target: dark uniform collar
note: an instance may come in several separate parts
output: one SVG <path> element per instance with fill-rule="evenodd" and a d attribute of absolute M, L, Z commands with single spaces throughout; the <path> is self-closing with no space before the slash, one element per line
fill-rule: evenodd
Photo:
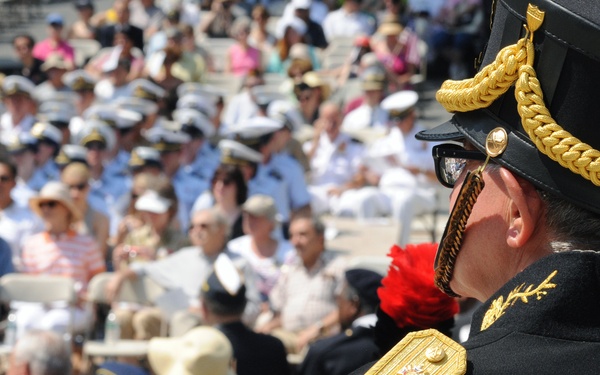
<path fill-rule="evenodd" d="M 593 342 L 600 343 L 600 282 L 600 253 L 593 251 L 569 251 L 550 255 L 536 262 L 514 277 L 480 307 L 473 315 L 470 338 L 464 345 L 467 349 L 485 345 L 515 332 L 550 337 L 558 339 Z"/>

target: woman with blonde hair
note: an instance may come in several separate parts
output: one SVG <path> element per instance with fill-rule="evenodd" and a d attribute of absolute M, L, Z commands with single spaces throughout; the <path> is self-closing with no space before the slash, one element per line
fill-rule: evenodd
<path fill-rule="evenodd" d="M 83 217 L 70 195 L 68 185 L 52 180 L 42 188 L 39 195 L 30 199 L 29 204 L 32 211 L 42 219 L 45 230 L 26 239 L 22 249 L 22 273 L 40 275 L 53 275 L 71 278 L 74 282 L 79 297 L 83 302 L 89 281 L 97 274 L 105 271 L 105 264 L 96 242 L 91 236 L 78 233 L 74 228 Z M 17 312 L 17 321 L 18 335 L 32 328 L 51 330 L 66 333 L 71 326 L 74 331 L 85 331 L 92 318 L 91 311 L 80 304 L 72 308 L 61 304 L 45 304 L 17 302 L 11 305 Z"/>

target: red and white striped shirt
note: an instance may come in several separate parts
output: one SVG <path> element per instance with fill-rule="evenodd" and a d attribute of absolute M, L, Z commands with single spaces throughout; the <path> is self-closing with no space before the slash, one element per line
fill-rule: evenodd
<path fill-rule="evenodd" d="M 82 292 L 87 289 L 87 284 L 94 275 L 105 271 L 105 264 L 96 242 L 91 236 L 77 234 L 73 231 L 56 236 L 47 232 L 43 232 L 33 235 L 26 240 L 22 248 L 23 273 L 34 274 L 55 275 L 73 278 L 76 283 L 80 283 Z"/>

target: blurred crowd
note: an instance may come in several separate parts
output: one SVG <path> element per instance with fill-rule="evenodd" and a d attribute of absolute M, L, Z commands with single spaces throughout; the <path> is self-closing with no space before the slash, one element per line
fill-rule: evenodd
<path fill-rule="evenodd" d="M 305 355 L 314 341 L 350 329 L 375 326 L 380 279 L 365 270 L 350 272 L 350 262 L 326 251 L 324 226 L 318 217 L 324 214 L 355 217 L 359 221 L 388 216 L 401 226 L 399 245 L 408 243 L 413 217 L 437 209 L 437 196 L 431 145 L 415 140 L 414 135 L 423 129 L 418 120 L 419 89 L 431 65 L 444 66 L 443 74 L 457 79 L 469 76 L 489 8 L 480 0 L 343 1 L 294 0 L 280 4 L 280 16 L 269 15 L 275 5 L 268 1 L 116 0 L 107 11 L 96 11 L 93 0 L 75 0 L 78 19 L 69 23 L 59 12 L 46 15 L 47 37 L 39 41 L 24 33 L 13 38 L 14 53 L 23 65 L 17 74 L 1 77 L 0 136 L 0 272 L 69 276 L 75 281 L 79 302 L 74 306 L 14 302 L 10 307 L 17 312 L 17 337 L 26 337 L 30 330 L 87 332 L 101 314 L 87 303 L 88 286 L 93 277 L 106 271 L 115 272 L 105 291 L 124 339 L 148 340 L 165 334 L 165 323 L 170 336 L 187 337 L 197 325 L 234 326 L 223 330 L 233 347 L 238 374 L 289 373 L 285 353 Z M 161 306 L 148 307 L 118 301 L 123 284 L 147 277 L 174 294 L 168 315 Z M 264 345 L 271 354 L 271 369 L 249 366 L 260 357 L 256 349 L 246 360 L 241 353 Z M 215 267 L 218 262 L 227 270 L 229 260 L 241 278 L 219 276 Z M 304 374 L 333 373 L 309 363 L 298 367 Z M 378 349 L 372 344 L 363 363 L 353 363 L 354 369 L 375 358 Z M 277 338 L 262 344 L 267 334 Z M 283 355 L 278 368 L 275 353 Z"/>

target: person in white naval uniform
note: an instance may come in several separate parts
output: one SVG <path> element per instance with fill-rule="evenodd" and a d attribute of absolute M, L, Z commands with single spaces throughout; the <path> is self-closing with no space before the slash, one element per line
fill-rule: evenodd
<path fill-rule="evenodd" d="M 283 194 L 278 194 L 274 197 L 280 216 L 281 214 L 285 234 L 286 226 L 294 213 L 310 213 L 310 195 L 307 188 L 303 170 L 299 163 L 289 155 L 278 153 L 282 148 L 278 132 L 285 131 L 283 123 L 264 117 L 255 117 L 238 126 L 231 132 L 236 135 L 238 141 L 245 144 L 258 151 L 263 155 L 263 161 L 260 165 L 253 180 L 257 182 L 266 179 L 279 181 Z"/>
<path fill-rule="evenodd" d="M 30 198 L 37 195 L 37 191 L 32 187 L 40 184 L 40 175 L 36 174 L 35 160 L 35 156 L 37 152 L 37 139 L 32 136 L 29 131 L 11 135 L 12 140 L 6 145 L 12 161 L 19 166 L 16 179 L 16 185 L 11 191 L 11 197 L 18 205 L 27 206 Z"/>
<path fill-rule="evenodd" d="M 364 146 L 340 131 L 342 116 L 339 106 L 330 102 L 326 102 L 321 106 L 319 119 L 315 123 L 315 132 L 312 140 L 304 143 L 303 148 L 310 160 L 311 171 L 308 189 L 311 195 L 311 205 L 314 214 L 318 215 L 329 212 L 335 215 L 341 215 L 350 208 L 350 215 L 357 215 L 359 211 L 356 202 L 363 202 L 368 203 L 368 199 L 359 199 L 359 195 L 364 195 L 367 191 L 359 192 L 360 188 L 357 184 L 355 179 L 359 172 L 365 150 Z M 356 206 L 356 210 L 351 209 Z"/>
<path fill-rule="evenodd" d="M 38 181 L 38 185 L 31 185 L 36 190 L 40 190 L 48 181 L 56 181 L 60 179 L 60 172 L 58 166 L 53 159 L 58 155 L 62 141 L 62 132 L 54 126 L 48 123 L 38 122 L 31 128 L 31 133 L 38 141 L 38 149 L 36 155 L 36 169 L 34 176 Z"/>
<path fill-rule="evenodd" d="M 32 96 L 35 86 L 29 79 L 21 76 L 8 76 L 2 81 L 1 90 L 4 97 L 3 102 L 7 111 L 0 116 L 0 142 L 6 144 L 10 142 L 13 135 L 29 131 L 35 122 L 36 104 Z"/>
<path fill-rule="evenodd" d="M 400 223 L 400 234 L 398 243 L 402 246 L 408 242 L 413 218 L 417 215 L 433 211 L 436 206 L 436 196 L 434 164 L 431 160 L 432 144 L 416 140 L 414 135 L 423 129 L 416 121 L 416 115 L 414 107 L 418 100 L 418 93 L 411 91 L 402 91 L 389 96 L 382 103 L 382 107 L 390 112 L 390 133 L 384 138 L 374 143 L 369 152 L 373 165 L 380 164 L 379 183 L 379 190 L 387 201 L 387 210 L 381 214 L 389 214 Z"/>

